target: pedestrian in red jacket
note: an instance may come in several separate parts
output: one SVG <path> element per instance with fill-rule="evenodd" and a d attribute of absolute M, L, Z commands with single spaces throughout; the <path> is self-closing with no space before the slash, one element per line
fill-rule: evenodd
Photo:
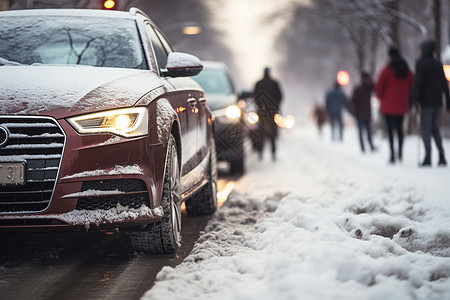
<path fill-rule="evenodd" d="M 410 104 L 410 94 L 412 87 L 414 78 L 413 74 L 397 49 L 391 47 L 388 52 L 389 58 L 389 64 L 383 68 L 379 76 L 375 89 L 379 100 L 381 104 L 380 109 L 381 114 L 384 116 L 388 133 L 390 148 L 390 163 L 395 163 L 396 157 L 400 162 L 402 159 L 403 132 L 403 119 L 405 114 L 409 110 Z M 394 148 L 394 130 L 396 131 L 398 139 L 398 146 L 397 157 Z"/>

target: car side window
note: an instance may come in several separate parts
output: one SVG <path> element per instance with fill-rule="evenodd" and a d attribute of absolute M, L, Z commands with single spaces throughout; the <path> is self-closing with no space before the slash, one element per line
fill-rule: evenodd
<path fill-rule="evenodd" d="M 164 36 L 158 29 L 154 28 L 156 33 L 158 36 L 161 42 L 167 53 L 173 52 L 173 50 L 171 46 L 167 40 Z"/>
<path fill-rule="evenodd" d="M 152 44 L 155 55 L 157 62 L 159 68 L 165 68 L 167 63 L 167 59 L 168 53 L 164 47 L 155 30 L 151 24 L 150 23 L 146 23 L 146 29 Z"/>

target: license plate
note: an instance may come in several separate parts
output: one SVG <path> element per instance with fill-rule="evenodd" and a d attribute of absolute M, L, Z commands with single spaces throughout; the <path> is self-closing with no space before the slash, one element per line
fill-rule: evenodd
<path fill-rule="evenodd" d="M 25 167 L 25 163 L 23 162 L 10 162 L 4 163 L 6 162 L 0 162 L 0 185 L 23 185 L 25 182 L 24 177 Z"/>

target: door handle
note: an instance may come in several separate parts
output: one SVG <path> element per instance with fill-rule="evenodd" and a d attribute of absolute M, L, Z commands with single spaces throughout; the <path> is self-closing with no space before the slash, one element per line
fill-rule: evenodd
<path fill-rule="evenodd" d="M 204 97 L 199 98 L 198 100 L 202 105 L 206 105 L 206 98 Z"/>
<path fill-rule="evenodd" d="M 187 101 L 192 108 L 196 108 L 195 107 L 197 103 L 197 99 L 193 97 L 191 97 L 187 99 Z"/>

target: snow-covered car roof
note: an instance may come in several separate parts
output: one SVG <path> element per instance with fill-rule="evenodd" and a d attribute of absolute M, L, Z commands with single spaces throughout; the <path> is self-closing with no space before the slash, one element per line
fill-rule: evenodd
<path fill-rule="evenodd" d="M 4 11 L 0 12 L 0 16 L 30 16 L 34 15 L 39 16 L 45 15 L 52 16 L 84 16 L 99 17 L 122 18 L 135 18 L 137 12 L 138 12 L 147 17 L 144 13 L 139 10 L 133 7 L 130 11 L 109 11 L 97 9 L 38 9 L 20 10 L 16 10 Z"/>

